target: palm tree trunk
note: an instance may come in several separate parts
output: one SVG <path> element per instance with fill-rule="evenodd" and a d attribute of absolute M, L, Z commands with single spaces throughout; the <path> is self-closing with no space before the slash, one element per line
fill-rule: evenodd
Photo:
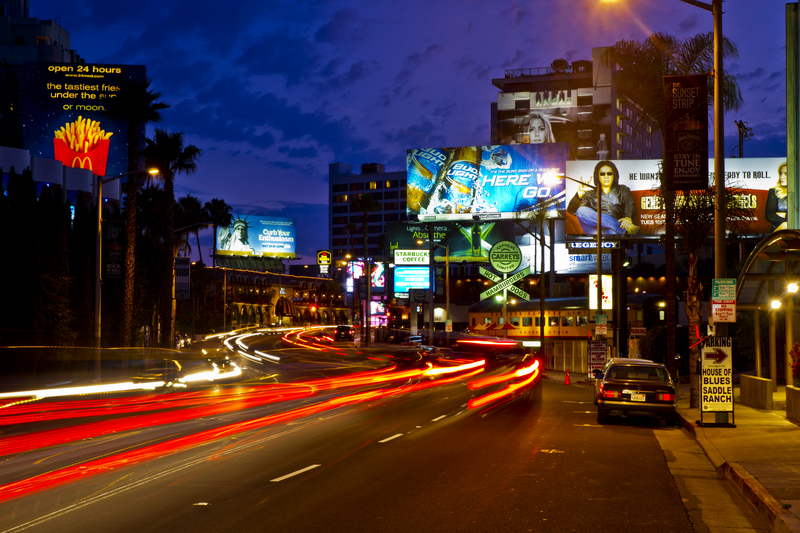
<path fill-rule="evenodd" d="M 175 278 L 174 273 L 176 252 L 174 229 L 174 176 L 172 171 L 164 170 L 164 189 L 167 194 L 165 240 L 165 247 L 168 253 L 168 259 L 165 268 L 165 275 L 167 282 L 162 298 L 162 307 L 163 311 L 162 322 L 162 347 L 174 347 L 176 302 L 175 297 Z"/>
<path fill-rule="evenodd" d="M 135 290 L 135 269 L 136 263 L 135 258 L 137 230 L 137 215 L 138 177 L 135 173 L 128 177 L 126 233 L 125 268 L 122 337 L 122 345 L 126 347 L 131 345 L 133 322 L 133 314 Z M 127 130 L 128 146 L 128 172 L 132 172 L 138 169 L 138 157 L 139 145 L 133 140 L 138 138 L 139 123 L 135 121 L 129 121 Z"/>
<path fill-rule="evenodd" d="M 696 371 L 697 369 L 694 363 L 701 354 L 701 347 L 698 345 L 697 330 L 702 318 L 702 294 L 703 288 L 697 273 L 697 265 L 699 258 L 699 254 L 689 254 L 688 262 L 687 293 L 685 308 L 689 325 L 689 342 L 690 346 L 696 345 L 691 351 L 689 355 L 690 397 L 690 406 L 697 406 L 699 403 L 699 377 Z"/>

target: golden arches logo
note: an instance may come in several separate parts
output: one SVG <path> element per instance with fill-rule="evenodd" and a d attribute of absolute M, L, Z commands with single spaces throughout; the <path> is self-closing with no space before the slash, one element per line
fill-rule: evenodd
<path fill-rule="evenodd" d="M 87 168 L 92 171 L 92 163 L 91 158 L 87 156 L 83 158 L 76 156 L 73 160 L 71 166 L 74 168 L 80 168 L 82 169 Z M 87 164 L 88 166 L 84 168 L 84 164 Z"/>

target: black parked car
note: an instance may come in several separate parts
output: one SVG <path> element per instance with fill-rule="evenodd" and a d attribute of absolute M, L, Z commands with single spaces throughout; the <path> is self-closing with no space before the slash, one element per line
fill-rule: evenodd
<path fill-rule="evenodd" d="M 354 340 L 354 335 L 352 326 L 348 325 L 340 325 L 336 327 L 335 335 L 334 336 L 335 340 Z"/>
<path fill-rule="evenodd" d="M 595 403 L 597 407 L 597 423 L 607 423 L 609 415 L 614 413 L 627 414 L 655 414 L 664 416 L 668 425 L 674 425 L 676 420 L 677 388 L 665 366 L 648 360 L 638 359 L 617 358 L 609 360 L 602 370 L 595 370 Z"/>

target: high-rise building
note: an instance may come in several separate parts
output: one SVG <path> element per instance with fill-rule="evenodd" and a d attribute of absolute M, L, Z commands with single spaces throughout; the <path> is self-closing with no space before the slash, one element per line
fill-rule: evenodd
<path fill-rule="evenodd" d="M 496 103 L 491 103 L 491 144 L 570 142 L 570 160 L 595 160 L 650 159 L 661 158 L 662 147 L 659 132 L 637 127 L 635 104 L 618 95 L 615 68 L 603 59 L 604 47 L 592 49 L 592 61 L 575 61 L 570 64 L 565 61 L 546 67 L 506 70 L 503 78 L 491 80 L 500 91 Z"/>
<path fill-rule="evenodd" d="M 363 212 L 356 212 L 351 204 L 353 197 L 362 194 L 370 194 L 373 199 L 381 204 L 382 209 L 368 214 L 368 252 L 371 257 L 381 257 L 384 253 L 381 236 L 385 234 L 385 223 L 407 220 L 406 211 L 406 171 L 385 173 L 384 165 L 376 163 L 362 164 L 360 174 L 353 174 L 351 165 L 340 163 L 331 163 L 329 167 L 329 248 L 333 253 L 334 261 L 344 261 L 346 255 L 352 251 L 357 256 L 362 256 L 364 248 L 362 223 L 363 219 Z"/>
<path fill-rule="evenodd" d="M 29 17 L 28 0 L 0 0 L 0 61 L 4 60 L 13 65 L 23 65 L 25 61 L 40 62 L 82 63 L 82 59 L 71 49 L 70 34 L 61 25 L 60 17 L 53 20 L 43 20 Z"/>

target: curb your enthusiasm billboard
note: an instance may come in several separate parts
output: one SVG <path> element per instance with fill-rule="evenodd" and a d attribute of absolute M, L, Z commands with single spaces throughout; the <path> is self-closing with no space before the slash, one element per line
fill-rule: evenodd
<path fill-rule="evenodd" d="M 68 167 L 91 169 L 94 175 L 117 176 L 127 172 L 127 123 L 110 119 L 104 115 L 106 102 L 118 94 L 121 79 L 144 82 L 146 78 L 146 67 L 137 65 L 116 65 L 26 62 L 24 66 L 23 127 L 23 147 L 36 157 L 58 160 Z M 144 126 L 139 131 L 139 140 L 144 139 Z"/>
<path fill-rule="evenodd" d="M 605 162 L 599 161 L 571 161 L 567 163 L 567 176 L 593 186 L 604 179 L 608 180 L 608 187 L 604 187 L 602 220 L 604 235 L 659 235 L 665 232 L 665 212 L 660 206 L 658 160 L 618 160 Z M 735 158 L 725 160 L 726 187 L 735 191 L 736 200 L 741 208 L 751 210 L 747 222 L 747 234 L 767 234 L 778 228 L 786 218 L 787 204 L 786 177 L 786 158 Z M 595 190 L 566 179 L 566 235 L 596 235 L 597 218 Z M 709 186 L 714 184 L 714 173 L 709 171 Z M 709 160 L 709 168 L 713 170 L 713 160 Z"/>
<path fill-rule="evenodd" d="M 454 220 L 513 218 L 517 212 L 528 209 L 542 201 L 564 201 L 564 182 L 547 183 L 545 176 L 550 173 L 563 174 L 570 147 L 565 143 L 552 143 L 416 149 L 407 151 L 407 213 L 410 218 L 417 217 L 420 222 Z"/>
<path fill-rule="evenodd" d="M 231 226 L 220 226 L 217 231 L 216 240 L 217 255 L 256 256 L 290 258 L 295 258 L 296 242 L 295 218 L 233 215 L 233 222 Z"/>

